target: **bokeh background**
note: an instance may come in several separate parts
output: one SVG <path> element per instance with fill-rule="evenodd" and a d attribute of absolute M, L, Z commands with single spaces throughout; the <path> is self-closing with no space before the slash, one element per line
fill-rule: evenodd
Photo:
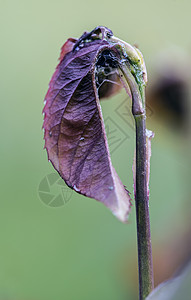
<path fill-rule="evenodd" d="M 188 261 L 191 253 L 190 190 L 190 110 L 191 54 L 190 15 L 191 5 L 189 0 L 133 1 L 82 1 L 0 0 L 0 8 L 1 56 L 0 81 L 1 115 L 0 120 L 1 142 L 0 236 L 0 299 L 29 300 L 41 300 L 64 299 L 71 300 L 102 299 L 106 300 L 123 299 L 138 299 L 135 207 L 134 202 L 128 225 L 122 224 L 100 203 L 68 191 L 57 178 L 44 149 L 42 123 L 43 100 L 47 90 L 49 81 L 57 64 L 61 46 L 68 37 L 79 37 L 85 30 L 90 31 L 99 24 L 111 28 L 115 35 L 133 44 L 137 44 L 143 53 L 147 66 L 149 82 L 147 90 L 147 127 L 156 133 L 152 143 L 151 173 L 150 186 L 150 209 L 155 279 L 156 285 L 172 276 L 177 269 Z M 131 103 L 124 91 L 109 100 L 101 102 L 112 155 L 112 161 L 121 179 L 133 195 L 132 166 L 135 143 L 134 125 L 130 112 Z"/>

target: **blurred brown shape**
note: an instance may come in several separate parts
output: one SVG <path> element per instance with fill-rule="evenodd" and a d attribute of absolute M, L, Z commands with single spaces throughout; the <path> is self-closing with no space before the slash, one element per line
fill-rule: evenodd
<path fill-rule="evenodd" d="M 154 278 L 154 283 L 155 287 L 161 283 L 171 278 L 179 273 L 184 266 L 191 260 L 191 227 L 183 234 L 179 234 L 178 237 L 175 233 L 171 237 L 167 236 L 165 240 L 153 243 L 153 256 Z M 136 251 L 133 255 L 132 251 L 128 258 L 125 254 L 127 250 L 121 258 L 122 260 L 120 264 L 122 267 L 121 274 L 122 272 L 121 280 L 122 278 L 124 286 L 128 286 L 128 292 L 130 292 L 132 296 L 131 297 L 132 300 L 137 299 L 138 283 L 138 272 Z"/>
<path fill-rule="evenodd" d="M 156 286 L 160 283 L 172 277 L 190 261 L 191 257 L 191 230 L 189 230 L 182 235 L 178 236 L 180 237 L 175 236 L 171 239 L 164 245 L 164 243 L 160 244 L 154 244 L 153 247 L 154 272 L 155 286 Z"/>
<path fill-rule="evenodd" d="M 151 120 L 155 121 L 157 120 L 163 123 L 169 130 L 173 130 L 181 133 L 187 131 L 189 127 L 189 123 L 191 118 L 191 101 L 190 97 L 191 75 L 191 58 L 185 53 L 181 49 L 173 48 L 168 51 L 161 53 L 156 57 L 154 61 L 155 61 L 151 67 L 151 74 L 149 74 L 149 84 L 146 93 L 147 105 L 153 109 L 154 113 Z"/>

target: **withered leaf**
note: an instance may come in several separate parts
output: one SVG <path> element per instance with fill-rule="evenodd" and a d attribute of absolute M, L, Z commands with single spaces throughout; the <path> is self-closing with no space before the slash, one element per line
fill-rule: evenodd
<path fill-rule="evenodd" d="M 128 214 L 131 206 L 129 193 L 124 187 L 111 163 L 108 145 L 105 132 L 99 97 L 106 97 L 118 90 L 121 86 L 117 73 L 117 67 L 120 56 L 114 45 L 108 42 L 105 37 L 113 33 L 105 27 L 99 27 L 89 33 L 84 33 L 79 40 L 72 39 L 68 39 L 62 48 L 59 63 L 49 85 L 49 89 L 45 97 L 44 118 L 43 126 L 44 130 L 45 147 L 50 161 L 69 187 L 82 194 L 102 202 L 123 222 L 127 221 Z"/>

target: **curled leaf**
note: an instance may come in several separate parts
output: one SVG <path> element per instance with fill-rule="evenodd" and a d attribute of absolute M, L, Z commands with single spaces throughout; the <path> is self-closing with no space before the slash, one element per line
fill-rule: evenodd
<path fill-rule="evenodd" d="M 123 222 L 127 221 L 130 208 L 130 197 L 123 185 L 112 165 L 99 101 L 99 97 L 107 97 L 116 92 L 121 86 L 118 73 L 118 65 L 121 58 L 120 54 L 116 48 L 114 43 L 109 43 L 108 38 L 113 35 L 110 30 L 104 27 L 99 27 L 88 33 L 84 33 L 79 40 L 72 39 L 68 39 L 62 48 L 59 63 L 49 85 L 49 89 L 45 97 L 44 118 L 43 126 L 44 130 L 45 147 L 50 161 L 69 187 L 73 189 L 77 192 L 102 202 Z"/>

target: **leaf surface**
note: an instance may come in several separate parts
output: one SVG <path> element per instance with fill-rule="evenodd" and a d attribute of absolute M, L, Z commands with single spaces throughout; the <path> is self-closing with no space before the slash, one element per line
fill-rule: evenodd
<path fill-rule="evenodd" d="M 109 96 L 118 90 L 121 86 L 117 70 L 117 66 L 120 56 L 114 45 L 109 43 L 104 37 L 110 31 L 104 27 L 100 27 L 90 33 L 86 33 L 78 40 L 72 39 L 68 39 L 62 48 L 59 63 L 49 85 L 49 89 L 45 97 L 44 118 L 43 126 L 44 130 L 45 147 L 47 151 L 49 159 L 66 183 L 66 184 L 77 192 L 100 201 L 106 205 L 121 221 L 126 222 L 129 212 L 131 203 L 129 193 L 125 189 L 123 185 L 111 163 L 109 151 L 99 99 L 99 97 L 105 97 Z M 117 88 L 115 87 L 113 82 L 117 83 Z M 91 38 L 101 36 L 101 38 Z M 106 83 L 104 88 L 100 89 Z"/>

